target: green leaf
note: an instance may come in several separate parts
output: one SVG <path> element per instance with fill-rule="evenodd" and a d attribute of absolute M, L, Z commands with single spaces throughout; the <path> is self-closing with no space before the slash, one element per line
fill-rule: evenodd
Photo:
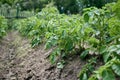
<path fill-rule="evenodd" d="M 99 40 L 93 37 L 90 37 L 89 40 L 88 40 L 91 45 L 95 45 L 94 46 L 99 44 L 101 42 Z"/>
<path fill-rule="evenodd" d="M 47 49 L 51 48 L 51 44 L 49 43 L 52 41 L 47 41 L 45 45 L 45 49 Z"/>
<path fill-rule="evenodd" d="M 89 21 L 89 17 L 88 13 L 85 13 L 84 16 L 84 21 L 87 22 Z"/>
<path fill-rule="evenodd" d="M 120 64 L 114 64 L 112 67 L 112 68 L 116 74 L 120 76 Z"/>
<path fill-rule="evenodd" d="M 107 62 L 111 55 L 112 54 L 108 52 L 104 52 L 103 55 L 104 62 Z"/>
<path fill-rule="evenodd" d="M 62 61 L 57 63 L 57 68 L 59 69 L 63 69 L 64 67 L 64 63 L 66 62 Z"/>
<path fill-rule="evenodd" d="M 87 73 L 84 73 L 83 76 L 83 80 L 87 80 L 88 78 L 87 77 Z"/>
<path fill-rule="evenodd" d="M 56 60 L 54 51 L 50 56 L 49 59 L 50 57 L 50 61 L 53 65 L 54 64 Z"/>
<path fill-rule="evenodd" d="M 111 46 L 108 48 L 109 52 L 113 52 L 117 50 L 116 45 L 112 45 L 114 46 Z"/>
<path fill-rule="evenodd" d="M 72 40 L 68 40 L 65 45 L 65 49 L 68 51 L 70 51 L 74 48 L 73 41 Z"/>
<path fill-rule="evenodd" d="M 89 50 L 85 50 L 85 52 L 84 50 L 80 56 L 81 59 L 83 59 L 89 54 Z"/>
<path fill-rule="evenodd" d="M 113 70 L 108 69 L 106 70 L 105 70 L 102 72 L 102 76 L 103 80 L 115 80 L 115 77 L 113 72 L 111 71 Z"/>
<path fill-rule="evenodd" d="M 51 36 L 47 41 L 45 45 L 45 49 L 48 49 L 56 45 L 57 43 L 57 38 L 58 40 L 57 36 Z"/>
<path fill-rule="evenodd" d="M 99 16 L 100 15 L 100 11 L 97 9 L 93 11 L 95 12 L 94 13 Z"/>
<path fill-rule="evenodd" d="M 105 54 L 103 53 L 107 52 L 107 50 L 108 48 L 104 45 L 100 47 L 100 54 Z"/>
<path fill-rule="evenodd" d="M 120 55 L 120 49 L 119 49 L 116 51 L 118 55 L 119 53 Z"/>
<path fill-rule="evenodd" d="M 88 80 L 98 80 L 96 75 L 92 75 Z"/>
<path fill-rule="evenodd" d="M 84 74 L 80 75 L 80 80 L 88 80 L 87 73 L 82 73 Z"/>
<path fill-rule="evenodd" d="M 41 42 L 41 38 L 38 36 L 34 36 L 36 37 L 32 39 L 31 43 L 32 47 L 38 46 Z"/>

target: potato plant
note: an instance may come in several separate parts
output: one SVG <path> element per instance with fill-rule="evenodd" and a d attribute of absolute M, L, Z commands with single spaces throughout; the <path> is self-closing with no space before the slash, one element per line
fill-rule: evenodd
<path fill-rule="evenodd" d="M 7 19 L 6 19 L 2 16 L 0 16 L 0 38 L 2 38 L 6 33 L 6 31 L 8 27 L 7 23 Z"/>
<path fill-rule="evenodd" d="M 119 16 L 120 15 L 116 14 L 116 10 L 118 10 L 118 8 L 120 0 L 118 0 L 118 3 L 114 3 L 114 4 L 111 3 L 106 5 L 102 8 L 100 9 L 93 7 L 84 9 L 84 12 L 82 16 L 78 15 L 71 15 L 59 14 L 59 11 L 54 7 L 49 7 L 49 6 L 45 8 L 40 12 L 36 15 L 36 16 L 21 20 L 19 22 L 15 22 L 14 27 L 16 26 L 16 27 L 22 35 L 28 37 L 31 41 L 31 46 L 34 47 L 38 46 L 39 44 L 44 43 L 46 49 L 55 48 L 54 50 L 49 57 L 52 64 L 56 63 L 56 60 L 59 56 L 61 60 L 58 63 L 58 68 L 63 68 L 65 61 L 64 63 L 64 58 L 69 55 L 71 54 L 75 54 L 75 56 L 77 52 L 76 49 L 80 50 L 79 51 L 80 58 L 83 59 L 87 57 L 88 54 L 89 56 L 91 51 L 93 52 L 93 56 L 95 53 L 96 58 L 91 59 L 86 65 L 83 69 L 78 76 L 80 80 L 101 80 L 99 79 L 108 80 L 115 80 L 115 74 L 119 76 L 120 70 L 119 71 L 120 55 L 119 57 L 120 51 L 120 46 L 118 45 L 120 42 L 120 38 L 119 34 L 120 30 L 119 22 L 120 22 Z M 94 72 L 92 71 L 95 69 L 91 69 L 94 67 L 93 64 L 97 64 L 96 59 L 100 57 L 102 57 L 102 58 L 104 65 Z M 89 73 L 93 73 L 93 76 L 89 77 Z M 110 73 L 109 75 L 107 74 Z"/>

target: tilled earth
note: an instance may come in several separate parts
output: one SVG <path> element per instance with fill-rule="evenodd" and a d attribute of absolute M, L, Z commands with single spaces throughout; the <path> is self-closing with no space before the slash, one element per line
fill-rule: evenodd
<path fill-rule="evenodd" d="M 58 69 L 53 65 L 51 65 L 49 60 L 46 58 L 50 53 L 52 50 L 53 49 L 48 50 L 44 50 L 44 45 L 39 46 L 38 48 L 32 49 L 30 45 L 29 40 L 26 39 L 21 37 L 17 31 L 11 31 L 1 40 L 0 41 L 0 80 L 78 80 L 77 76 L 82 67 L 85 63 L 84 61 L 80 61 L 79 56 L 78 57 L 76 56 L 70 57 L 70 60 L 69 58 L 66 65 L 63 70 Z"/>

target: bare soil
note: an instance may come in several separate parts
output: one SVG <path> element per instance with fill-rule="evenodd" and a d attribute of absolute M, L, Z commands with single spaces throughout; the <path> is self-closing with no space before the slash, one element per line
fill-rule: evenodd
<path fill-rule="evenodd" d="M 31 48 L 29 40 L 25 39 L 26 38 L 21 37 L 17 31 L 11 31 L 1 40 L 0 41 L 0 80 L 78 80 L 77 76 L 80 71 L 82 67 L 85 63 L 85 61 L 80 61 L 80 60 L 79 56 L 73 56 L 68 59 L 67 62 L 66 66 L 61 70 L 62 69 L 57 69 L 55 65 L 51 65 L 49 59 L 46 59 L 46 58 L 50 53 L 52 50 L 53 49 L 47 50 L 44 49 L 44 45 L 41 45 L 37 48 L 33 49 Z"/>

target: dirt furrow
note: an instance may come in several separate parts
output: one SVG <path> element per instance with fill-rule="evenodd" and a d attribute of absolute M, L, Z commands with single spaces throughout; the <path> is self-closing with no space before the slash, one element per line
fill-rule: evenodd
<path fill-rule="evenodd" d="M 40 46 L 34 49 L 31 48 L 29 40 L 22 37 L 21 37 L 17 31 L 11 31 L 1 40 L 0 45 L 0 80 L 78 80 L 77 78 L 77 74 L 78 74 L 82 66 L 80 66 L 85 64 L 84 60 L 83 62 L 80 62 L 79 56 L 73 56 L 69 58 L 71 59 L 65 62 L 67 63 L 63 70 L 60 70 L 56 68 L 56 66 L 50 64 L 50 62 L 47 58 L 46 60 L 46 56 L 48 56 L 52 50 L 53 49 L 48 50 L 44 50 L 44 45 L 40 45 Z"/>

